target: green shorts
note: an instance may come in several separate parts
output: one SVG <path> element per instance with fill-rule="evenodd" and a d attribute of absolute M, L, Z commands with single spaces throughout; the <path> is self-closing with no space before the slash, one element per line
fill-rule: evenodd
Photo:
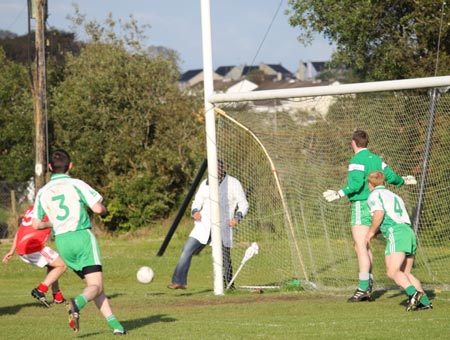
<path fill-rule="evenodd" d="M 82 230 L 64 233 L 55 236 L 55 241 L 59 254 L 69 268 L 75 271 L 82 271 L 83 268 L 90 266 L 101 265 L 101 255 L 95 235 L 88 229 L 86 230 Z"/>
<path fill-rule="evenodd" d="M 356 201 L 352 202 L 352 213 L 351 220 L 352 226 L 357 225 L 362 225 L 370 227 L 372 223 L 372 218 L 370 212 L 369 207 L 366 200 L 362 201 Z"/>
<path fill-rule="evenodd" d="M 404 224 L 399 224 L 394 227 L 390 227 L 387 232 L 382 234 L 385 236 L 386 240 L 385 256 L 395 253 L 404 252 L 407 256 L 416 254 L 417 245 L 415 233 L 414 232 L 410 225 Z"/>

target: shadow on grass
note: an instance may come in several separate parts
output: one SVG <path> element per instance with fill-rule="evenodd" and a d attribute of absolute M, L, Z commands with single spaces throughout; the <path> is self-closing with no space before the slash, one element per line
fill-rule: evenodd
<path fill-rule="evenodd" d="M 209 293 L 213 291 L 214 290 L 208 289 L 204 289 L 206 290 L 198 291 L 198 290 L 190 292 L 186 292 L 186 290 L 178 290 L 179 294 L 173 294 L 173 296 L 184 296 L 182 297 L 189 296 L 193 296 L 199 294 Z"/>
<path fill-rule="evenodd" d="M 158 315 L 154 315 L 144 318 L 137 319 L 125 321 L 121 321 L 122 326 L 128 331 L 130 332 L 135 329 L 147 326 L 154 323 L 161 322 L 175 322 L 176 319 L 168 317 L 164 314 L 160 314 Z M 81 335 L 77 335 L 77 339 L 89 338 L 89 337 L 102 334 L 109 334 L 112 332 L 109 330 L 107 331 L 103 331 L 87 333 Z"/>
<path fill-rule="evenodd" d="M 386 294 L 387 290 L 385 289 L 377 289 L 379 290 L 374 290 L 371 295 L 371 301 L 374 301 L 380 298 L 385 294 Z"/>
<path fill-rule="evenodd" d="M 169 317 L 165 314 L 157 314 L 159 315 L 154 315 L 147 317 L 131 320 L 123 321 L 121 322 L 125 329 L 129 331 L 146 326 L 151 324 L 163 322 L 163 323 L 174 322 L 178 319 L 172 318 L 174 317 Z"/>
<path fill-rule="evenodd" d="M 158 314 L 160 315 L 155 315 L 148 317 L 131 320 L 125 321 L 121 321 L 121 323 L 126 330 L 130 332 L 138 328 L 144 327 L 148 325 L 160 322 L 175 322 L 176 319 L 168 317 L 164 314 Z M 94 332 L 78 335 L 77 338 L 88 338 L 97 335 L 111 333 L 111 331 L 107 330 L 109 331 L 104 331 Z"/>
<path fill-rule="evenodd" d="M 0 307 L 0 315 L 14 315 L 19 312 L 22 308 L 31 307 L 41 307 L 45 309 L 49 309 L 48 308 L 35 302 L 29 302 L 31 303 L 22 304 L 11 306 Z"/>

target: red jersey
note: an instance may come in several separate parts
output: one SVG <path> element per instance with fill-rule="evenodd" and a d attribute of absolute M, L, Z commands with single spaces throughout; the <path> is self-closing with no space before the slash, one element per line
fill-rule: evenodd
<path fill-rule="evenodd" d="M 16 239 L 16 251 L 18 255 L 28 254 L 40 251 L 45 247 L 45 243 L 49 236 L 51 232 L 50 228 L 47 229 L 37 230 L 32 227 L 32 218 L 33 206 L 29 206 L 23 214 L 21 223 L 18 229 Z M 48 221 L 46 215 L 43 220 Z"/>

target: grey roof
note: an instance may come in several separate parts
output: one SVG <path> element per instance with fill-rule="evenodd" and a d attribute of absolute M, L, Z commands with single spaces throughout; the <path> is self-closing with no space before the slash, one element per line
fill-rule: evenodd
<path fill-rule="evenodd" d="M 275 71 L 283 74 L 287 74 L 292 75 L 292 73 L 281 65 L 282 64 L 268 64 L 266 65 L 270 67 Z"/>
<path fill-rule="evenodd" d="M 235 66 L 221 66 L 217 68 L 215 72 L 221 76 L 224 76 L 230 72 Z"/>
<path fill-rule="evenodd" d="M 203 72 L 203 69 L 198 69 L 194 70 L 189 70 L 182 74 L 179 80 L 181 82 L 186 82 L 188 81 L 200 73 Z"/>
<path fill-rule="evenodd" d="M 260 69 L 259 68 L 259 66 L 244 66 L 243 70 L 242 71 L 242 76 L 246 76 L 249 72 L 256 70 Z"/>
<path fill-rule="evenodd" d="M 327 62 L 311 62 L 311 63 L 316 71 L 319 72 L 321 72 L 327 68 L 326 65 L 327 67 Z"/>

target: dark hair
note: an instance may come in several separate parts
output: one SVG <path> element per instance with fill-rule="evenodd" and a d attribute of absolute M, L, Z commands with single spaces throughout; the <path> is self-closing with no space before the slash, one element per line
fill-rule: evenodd
<path fill-rule="evenodd" d="M 365 148 L 368 146 L 369 140 L 368 134 L 364 131 L 360 130 L 355 130 L 353 133 L 352 140 L 354 140 L 356 144 L 356 146 L 361 148 Z"/>
<path fill-rule="evenodd" d="M 52 173 L 65 173 L 68 171 L 71 160 L 69 155 L 65 150 L 61 149 L 57 149 L 52 153 L 50 161 L 51 169 Z"/>

